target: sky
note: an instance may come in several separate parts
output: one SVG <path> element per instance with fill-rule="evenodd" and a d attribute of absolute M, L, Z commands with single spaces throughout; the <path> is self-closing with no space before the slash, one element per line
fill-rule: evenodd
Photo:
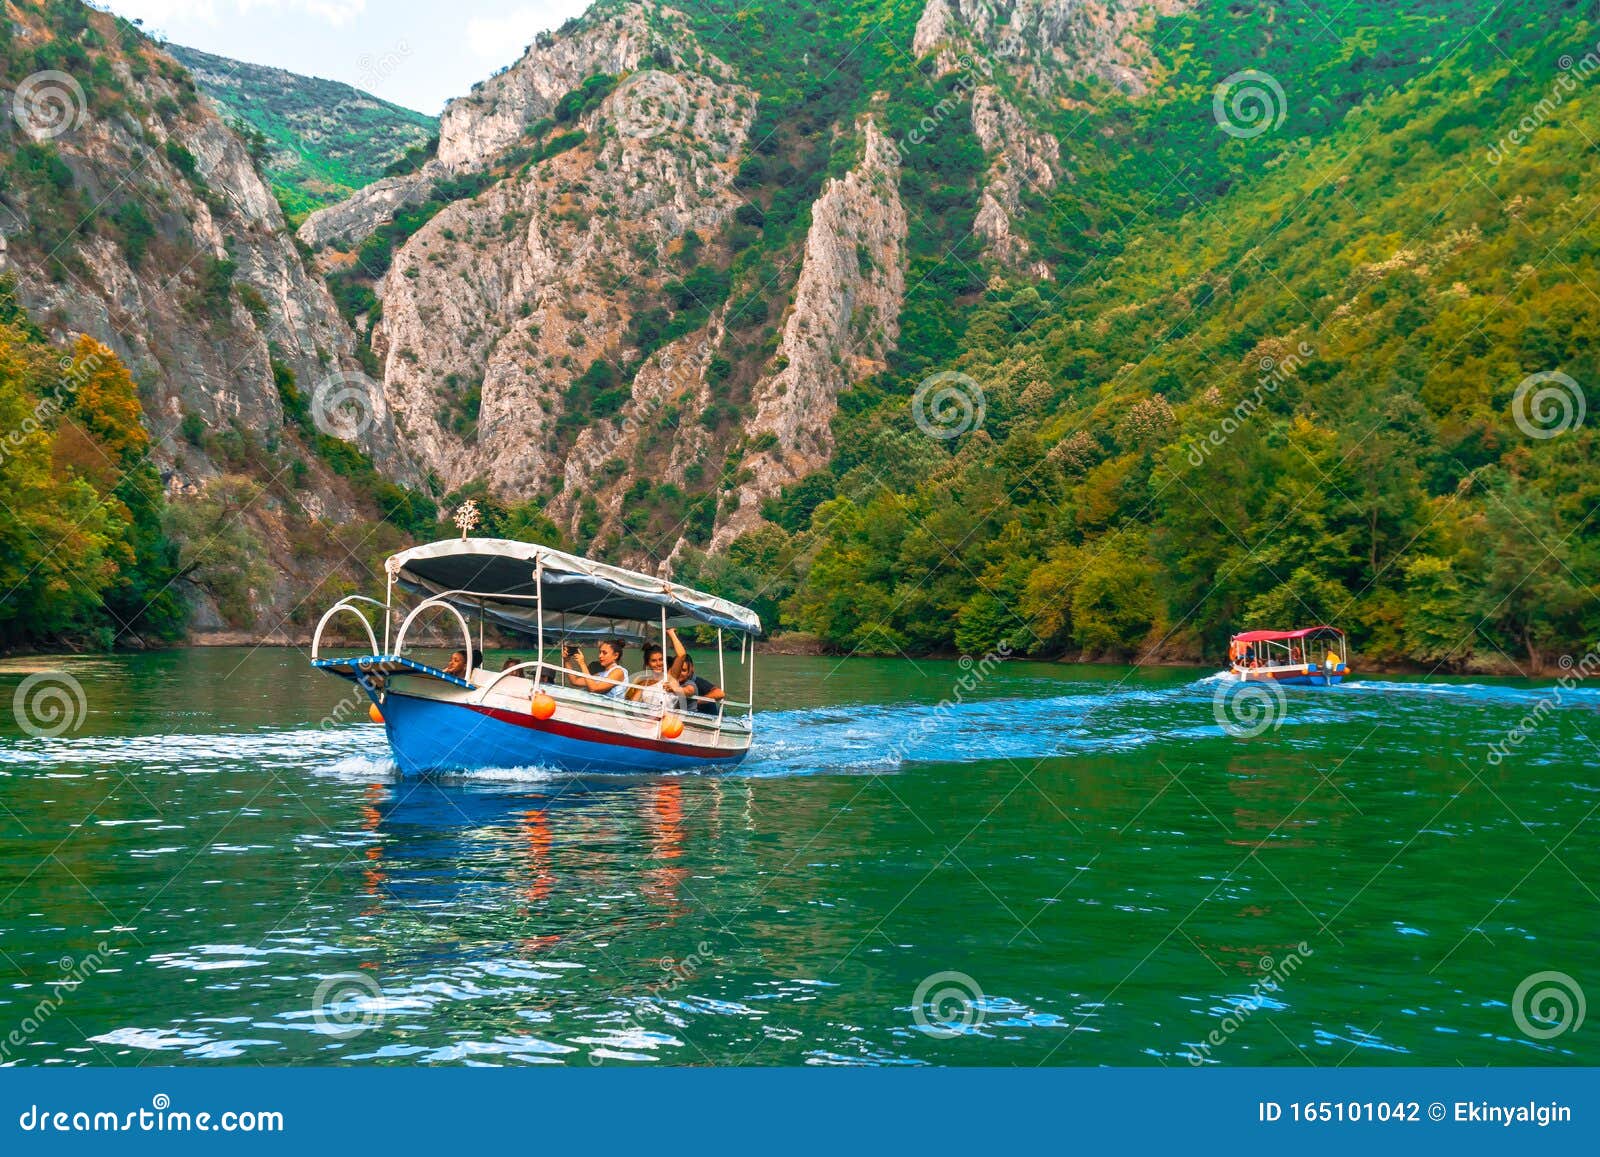
<path fill-rule="evenodd" d="M 438 113 L 447 99 L 467 93 L 473 84 L 518 59 L 538 31 L 553 28 L 586 9 L 590 0 L 102 0 L 100 4 L 173 42 L 216 54 L 352 84 L 392 102 L 430 114 Z"/>

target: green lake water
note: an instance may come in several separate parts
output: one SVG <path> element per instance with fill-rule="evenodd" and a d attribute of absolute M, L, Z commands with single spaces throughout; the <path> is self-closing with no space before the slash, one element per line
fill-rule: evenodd
<path fill-rule="evenodd" d="M 347 1064 L 1600 1065 L 1600 1023 L 1575 1023 L 1600 983 L 1600 690 L 1555 683 L 1377 678 L 1239 702 L 1196 671 L 770 657 L 759 661 L 757 748 L 738 773 L 572 779 L 534 768 L 416 781 L 394 776 L 381 731 L 350 705 L 347 684 L 310 672 L 298 651 L 240 649 L 0 663 L 0 1062 L 11 1064 Z"/>

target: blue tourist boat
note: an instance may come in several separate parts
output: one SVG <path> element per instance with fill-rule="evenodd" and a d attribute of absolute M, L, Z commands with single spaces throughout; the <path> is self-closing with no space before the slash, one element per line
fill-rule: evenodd
<path fill-rule="evenodd" d="M 1342 630 L 1329 626 L 1315 626 L 1291 631 L 1257 630 L 1234 635 L 1230 641 L 1228 675 L 1241 681 L 1268 681 L 1286 685 L 1331 686 L 1339 684 L 1349 672 L 1346 637 Z"/>
<path fill-rule="evenodd" d="M 388 586 L 384 603 L 358 595 L 341 600 L 324 614 L 313 638 L 312 665 L 361 686 L 384 725 L 395 762 L 403 773 L 537 766 L 576 772 L 668 772 L 701 767 L 730 768 L 745 758 L 753 738 L 754 639 L 762 630 L 758 615 L 744 607 L 663 579 L 585 559 L 542 545 L 497 539 L 465 538 L 418 546 L 387 559 Z M 737 636 L 748 681 L 746 700 L 690 698 L 626 680 L 602 694 L 603 679 L 581 677 L 576 652 L 606 639 L 636 645 L 659 638 L 670 657 L 669 632 L 692 627 L 715 635 L 717 688 L 723 687 L 725 637 Z M 452 671 L 406 654 L 416 623 L 431 612 L 454 620 L 467 662 Z M 536 657 L 496 672 L 481 668 L 485 623 L 526 640 Z M 338 614 L 359 617 L 370 647 L 365 654 L 322 657 L 322 635 Z M 422 598 L 396 626 L 395 588 Z M 382 614 L 382 645 L 370 616 Z M 468 621 L 478 624 L 476 643 Z"/>

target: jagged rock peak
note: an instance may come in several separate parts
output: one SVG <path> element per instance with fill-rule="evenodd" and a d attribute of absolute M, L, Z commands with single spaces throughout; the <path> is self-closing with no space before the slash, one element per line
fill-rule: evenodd
<path fill-rule="evenodd" d="M 751 480 L 743 484 L 711 541 L 717 550 L 760 522 L 760 502 L 826 464 L 833 451 L 831 423 L 841 391 L 883 369 L 898 339 L 898 320 L 905 293 L 907 218 L 898 193 L 899 153 L 870 115 L 862 120 L 863 150 L 861 161 L 843 177 L 829 181 L 814 206 L 793 308 L 784 325 L 773 372 L 755 390 L 756 412 L 746 430 L 752 441 L 768 436 L 771 445 L 744 461 Z"/>
<path fill-rule="evenodd" d="M 1092 77 L 1135 93 L 1146 90 L 1151 65 L 1149 47 L 1138 32 L 1152 17 L 1173 15 L 1192 6 L 1194 0 L 928 0 L 912 43 L 918 57 L 937 52 L 941 68 L 948 69 L 952 42 L 964 39 L 1006 64 L 1020 83 L 1042 96 L 1054 93 L 1063 80 L 1069 82 Z"/>
<path fill-rule="evenodd" d="M 582 143 L 500 181 L 477 196 L 450 204 L 403 245 L 378 290 L 384 309 L 372 343 L 384 360 L 385 391 L 416 452 L 448 487 L 482 479 L 497 494 L 520 498 L 543 493 L 563 471 L 560 429 L 575 379 L 600 373 L 611 390 L 621 389 L 638 356 L 626 343 L 633 307 L 620 285 L 647 292 L 671 276 L 663 256 L 691 231 L 702 237 L 716 237 L 742 202 L 732 182 L 756 109 L 755 94 L 737 85 L 693 72 L 669 73 L 641 68 L 576 123 L 586 132 Z M 586 426 L 598 415 L 572 415 Z"/>
<path fill-rule="evenodd" d="M 528 125 L 552 112 L 558 101 L 588 77 L 599 73 L 618 74 L 650 66 L 696 72 L 722 79 L 731 79 L 729 66 L 699 46 L 680 11 L 643 0 L 599 4 L 555 34 L 541 35 L 514 65 L 476 86 L 470 95 L 451 101 L 441 117 L 437 161 L 448 173 L 480 168 L 516 141 Z"/>

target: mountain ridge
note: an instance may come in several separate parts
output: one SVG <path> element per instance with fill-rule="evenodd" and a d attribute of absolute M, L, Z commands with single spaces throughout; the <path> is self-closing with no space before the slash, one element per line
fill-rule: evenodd
<path fill-rule="evenodd" d="M 1600 634 L 1593 525 L 1581 383 L 1598 378 L 1581 196 L 1600 105 L 1580 88 L 1511 151 L 1524 89 L 1556 84 L 1595 39 L 1593 14 L 1576 2 L 1271 3 L 1266 0 L 842 0 L 803 9 L 769 0 L 604 1 L 445 109 L 438 145 L 299 226 L 308 275 L 328 286 L 369 417 L 352 458 L 314 438 L 328 462 L 372 463 L 421 489 L 386 508 L 478 499 L 491 531 L 524 533 L 708 587 L 843 652 L 965 651 L 1195 660 L 1218 655 L 1232 626 L 1333 616 L 1375 662 L 1496 670 L 1537 669 Z M 1578 419 L 1547 434 L 1527 404 L 1563 393 Z M 297 421 L 294 383 L 268 421 Z"/>
<path fill-rule="evenodd" d="M 163 47 L 192 74 L 201 90 L 242 133 L 246 132 L 287 215 L 294 224 L 312 211 L 339 201 L 381 177 L 384 170 L 414 148 L 425 147 L 438 128 L 437 118 L 397 105 L 343 82 L 298 74 L 281 68 L 240 61 L 169 42 Z"/>

